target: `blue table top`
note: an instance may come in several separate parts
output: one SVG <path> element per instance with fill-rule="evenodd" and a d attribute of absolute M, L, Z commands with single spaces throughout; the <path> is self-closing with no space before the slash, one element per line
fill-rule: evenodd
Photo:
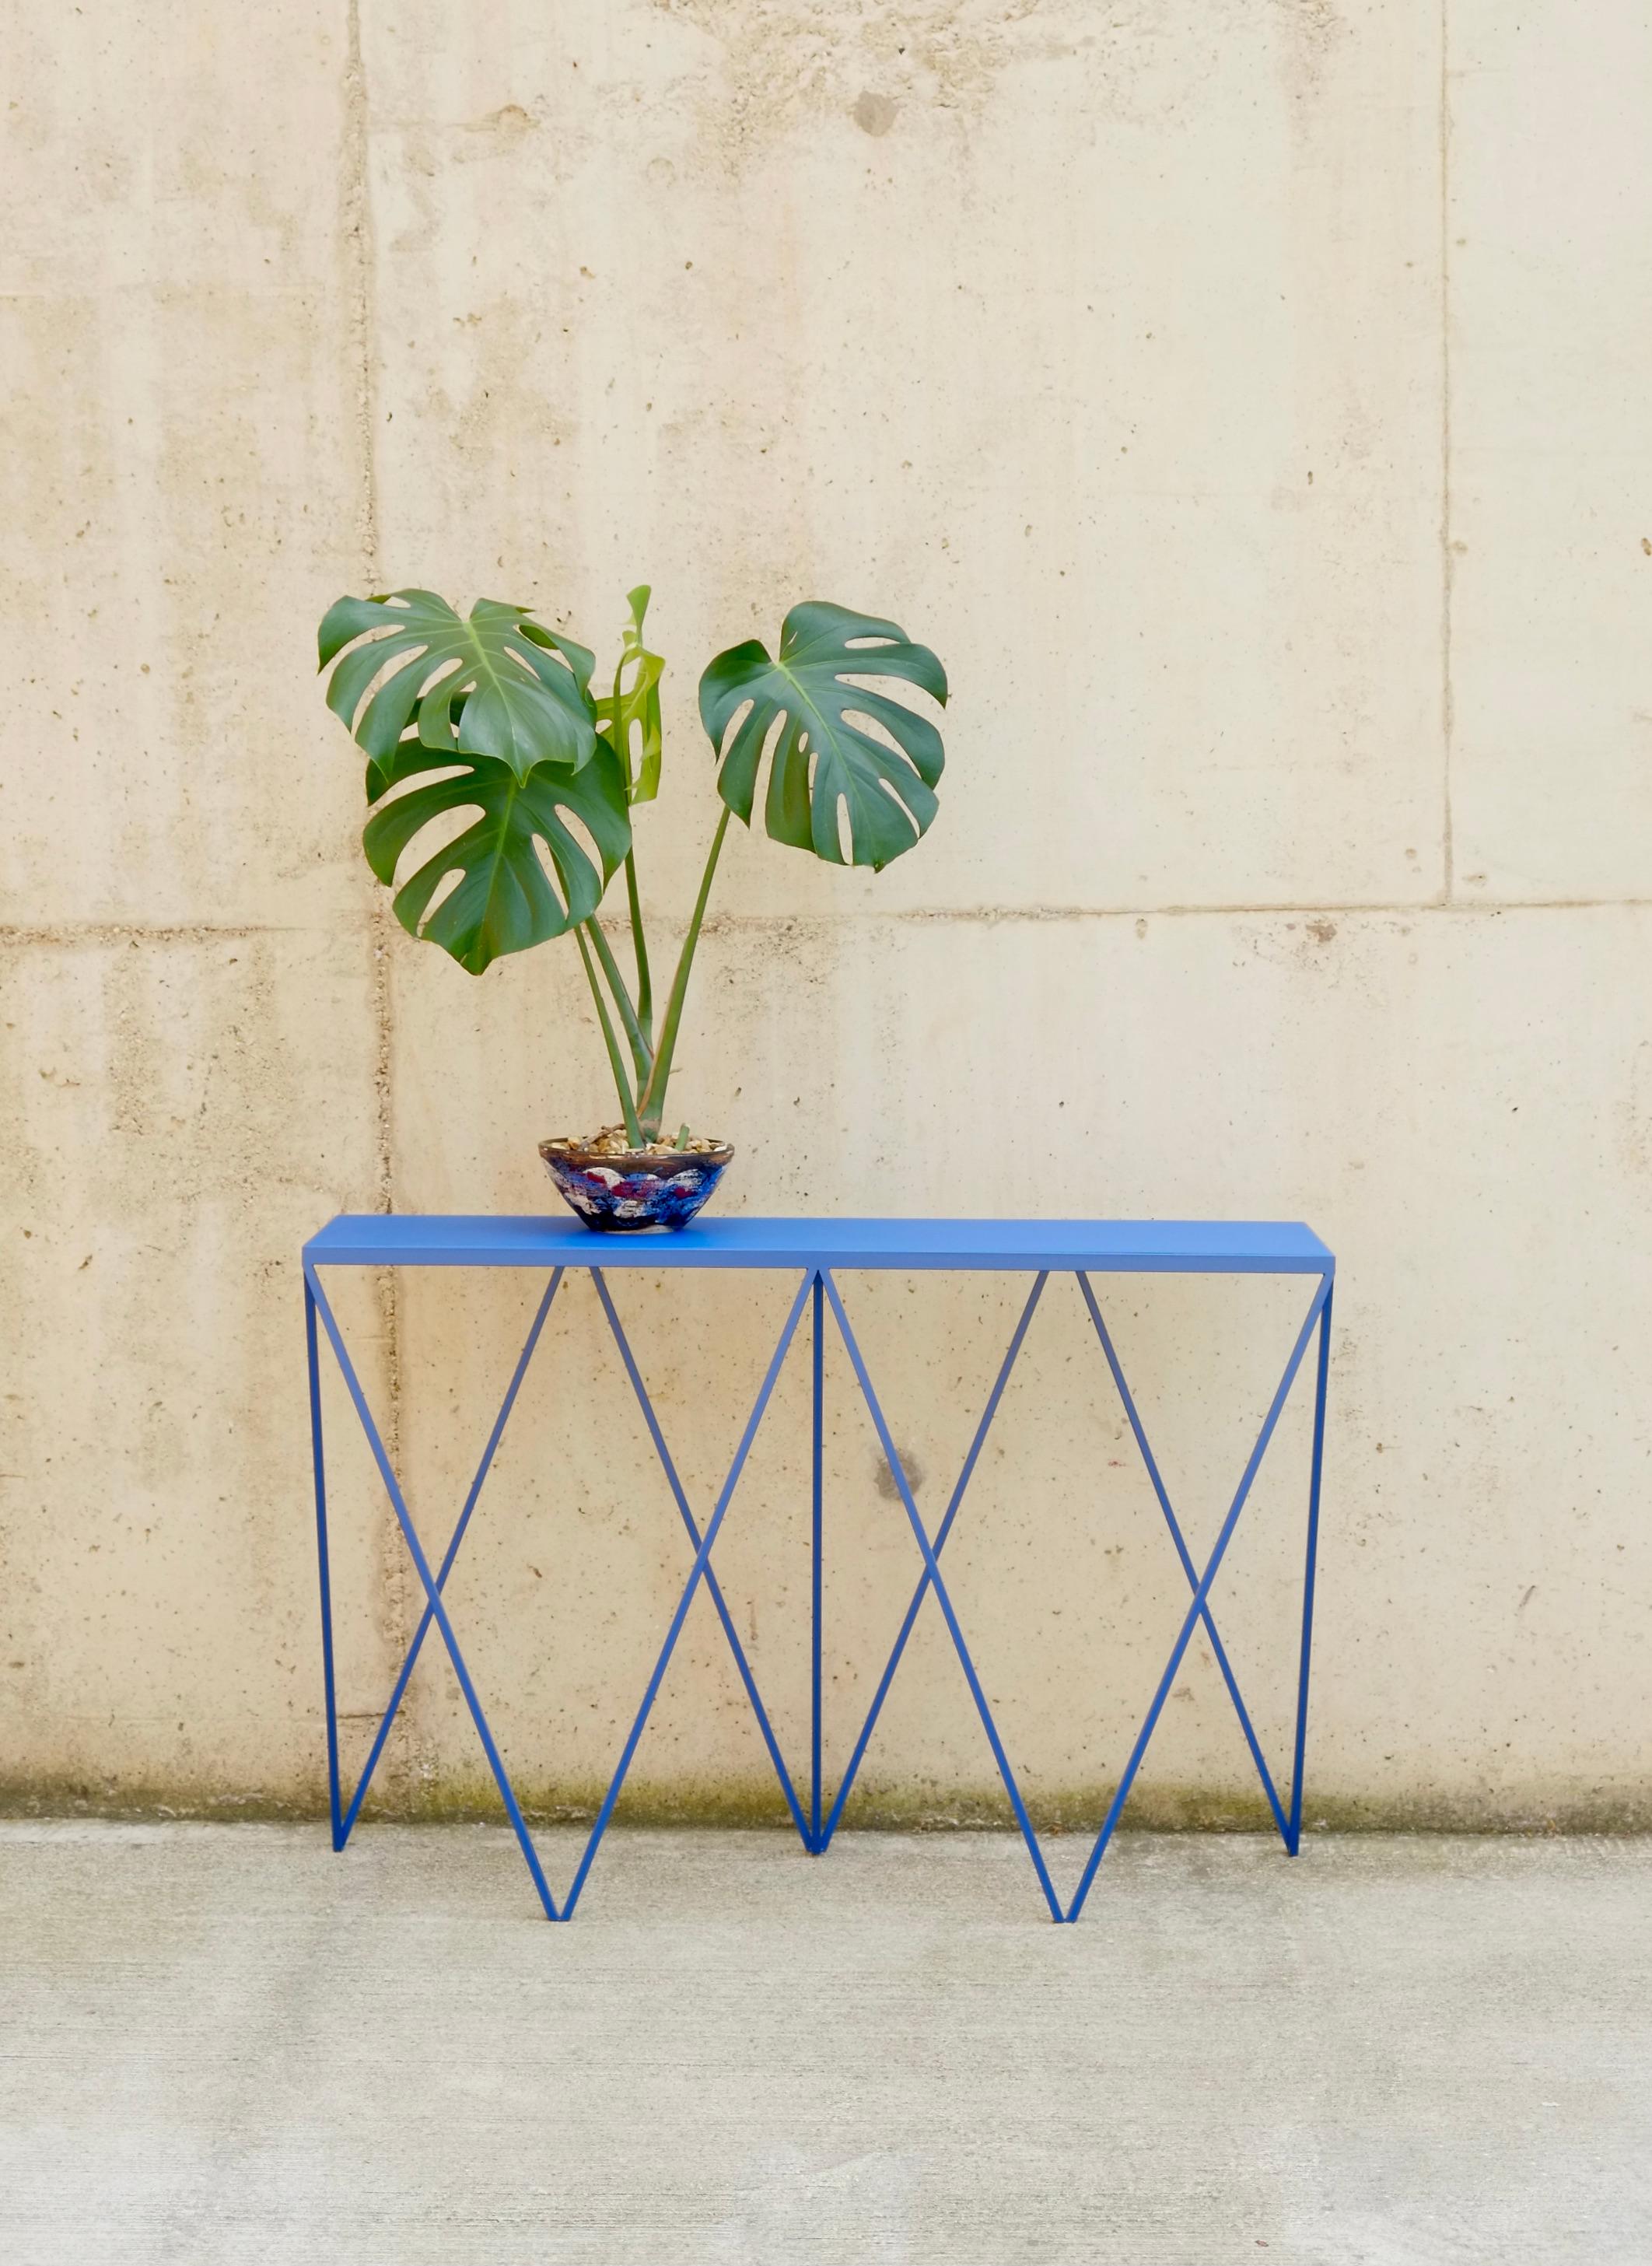
<path fill-rule="evenodd" d="M 1334 1258 L 1321 1239 L 1299 1223 L 938 1219 L 768 1218 L 741 1217 L 704 1219 L 678 1232 L 597 1233 L 570 1216 L 532 1216 L 339 1215 L 304 1246 L 310 1264 L 646 1268 L 801 1268 L 815 1266 L 849 1269 L 1329 1274 Z"/>

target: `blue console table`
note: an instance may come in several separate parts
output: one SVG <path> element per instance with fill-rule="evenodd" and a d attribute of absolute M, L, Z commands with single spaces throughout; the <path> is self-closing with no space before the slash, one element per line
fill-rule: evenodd
<path fill-rule="evenodd" d="M 448 1653 L 546 1917 L 571 1919 L 698 1586 L 707 1586 L 804 1849 L 818 1856 L 829 1847 L 926 1592 L 934 1592 L 1053 1920 L 1074 1922 L 1082 1910 L 1189 1642 L 1202 1624 L 1287 1853 L 1298 1851 L 1334 1262 L 1327 1246 L 1301 1224 L 716 1218 L 675 1234 L 599 1235 L 569 1217 L 339 1216 L 305 1245 L 303 1255 L 318 1553 L 328 1765 L 333 1848 L 345 1846 L 426 1637 L 434 1624 Z M 1052 1272 L 1075 1276 L 1191 1593 L 1187 1613 L 1074 1892 L 1065 1904 L 1057 1895 L 939 1568 L 942 1553 L 1034 1311 Z M 569 1268 L 589 1272 L 694 1553 L 684 1586 L 569 1888 L 557 1901 L 506 1772 L 444 1602 L 442 1593 L 557 1290 Z M 447 1547 L 434 1569 L 421 1545 L 320 1278 L 325 1268 L 465 1266 L 523 1268 L 547 1276 L 543 1295 Z M 1312 1284 L 1306 1313 L 1208 1561 L 1200 1568 L 1190 1554 L 1108 1331 L 1092 1278 L 1119 1274 L 1299 1275 Z M 932 1535 L 922 1520 L 838 1289 L 838 1273 L 991 1270 L 1031 1277 L 1029 1290 L 946 1510 Z M 813 1385 L 813 1681 L 810 1773 L 806 1803 L 791 1777 L 711 1561 L 716 1540 L 786 1354 L 807 1308 L 811 1311 Z M 912 1531 L 922 1571 L 848 1765 L 823 1814 L 822 1773 L 822 1354 L 827 1307 L 840 1335 Z M 606 1278 L 631 1269 L 776 1269 L 798 1276 L 797 1290 L 725 1480 L 702 1527 L 681 1484 Z M 425 1606 L 353 1795 L 341 1797 L 334 1677 L 318 1324 L 326 1335 L 380 1473 L 425 1597 Z M 1217 1630 L 1208 1597 L 1286 1401 L 1317 1329 L 1317 1370 L 1295 1736 L 1288 1804 L 1277 1790 Z"/>

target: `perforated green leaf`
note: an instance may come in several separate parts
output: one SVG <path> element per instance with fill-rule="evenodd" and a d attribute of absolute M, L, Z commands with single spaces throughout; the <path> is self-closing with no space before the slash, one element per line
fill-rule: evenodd
<path fill-rule="evenodd" d="M 408 932 L 439 945 L 471 974 L 480 975 L 494 959 L 556 937 L 589 917 L 631 844 L 624 776 L 612 749 L 603 741 L 579 770 L 542 762 L 523 778 L 498 757 L 428 749 L 411 737 L 368 769 L 369 796 L 379 798 L 363 833 L 363 848 L 376 877 L 391 885 L 406 851 L 419 856 L 419 836 L 458 811 L 474 814 L 470 825 L 417 865 L 395 892 L 394 911 Z M 567 822 L 572 817 L 583 827 L 596 850 L 598 864 Z M 430 909 L 443 882 L 456 874 L 458 882 Z M 421 786 L 406 785 L 423 774 L 434 774 Z"/>
<path fill-rule="evenodd" d="M 372 757 L 385 760 L 396 749 L 411 722 L 428 748 L 491 757 L 505 764 L 521 782 L 542 762 L 577 768 L 589 758 L 596 740 L 588 690 L 594 659 L 590 652 L 532 620 L 526 609 L 483 599 L 463 618 L 436 593 L 413 588 L 372 598 L 341 597 L 328 611 L 318 630 L 320 667 L 338 657 L 327 690 L 327 703 Z M 389 665 L 393 672 L 374 690 L 375 681 Z"/>
<path fill-rule="evenodd" d="M 658 794 L 663 734 L 659 685 L 664 665 L 662 657 L 646 649 L 641 634 L 651 593 L 648 586 L 639 586 L 626 595 L 632 618 L 623 630 L 623 649 L 613 694 L 595 703 L 597 727 L 619 755 L 625 775 L 629 799 L 632 804 L 651 800 Z"/>
<path fill-rule="evenodd" d="M 910 641 L 899 625 L 823 602 L 808 602 L 793 608 L 784 621 L 778 658 L 756 640 L 721 653 L 703 673 L 699 691 L 700 717 L 720 759 L 718 791 L 730 809 L 749 824 L 765 743 L 772 737 L 764 815 L 770 836 L 831 861 L 881 867 L 911 847 L 927 829 L 938 808 L 932 790 L 944 768 L 943 742 L 932 724 L 902 702 L 852 678 L 895 678 L 912 683 L 944 705 L 948 692 L 944 668 L 930 648 Z M 888 734 L 893 747 L 865 727 L 870 721 Z"/>

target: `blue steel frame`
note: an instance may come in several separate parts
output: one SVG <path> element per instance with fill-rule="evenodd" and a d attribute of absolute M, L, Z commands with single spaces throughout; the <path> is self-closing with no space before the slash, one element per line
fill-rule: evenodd
<path fill-rule="evenodd" d="M 340 1216 L 304 1246 L 305 1316 L 320 1587 L 322 1649 L 333 1846 L 342 1851 L 355 1823 L 418 1657 L 433 1623 L 448 1654 L 546 1917 L 571 1919 L 698 1590 L 705 1583 L 804 1849 L 818 1856 L 830 1846 L 925 1597 L 933 1590 L 1053 1920 L 1072 1923 L 1082 1911 L 1190 1641 L 1203 1626 L 1287 1853 L 1299 1853 L 1334 1261 L 1325 1244 L 1299 1224 L 1223 1223 L 735 1220 L 698 1224 L 676 1236 L 600 1237 L 570 1219 Z M 1064 1906 L 1056 1891 L 939 1565 L 1035 1310 L 1052 1272 L 1074 1276 L 1191 1594 L 1180 1631 L 1073 1894 Z M 442 1595 L 555 1297 L 569 1268 L 588 1271 L 694 1554 L 689 1575 L 567 1893 L 559 1904 L 549 1885 L 448 1613 Z M 549 1277 L 449 1542 L 433 1572 L 319 1278 L 324 1266 L 525 1266 Z M 1093 1289 L 1094 1274 L 1303 1275 L 1315 1283 L 1307 1312 L 1210 1553 L 1202 1568 L 1189 1551 Z M 837 1271 L 1005 1270 L 1032 1275 L 1032 1283 L 947 1507 L 932 1537 L 926 1531 L 835 1278 Z M 792 1778 L 710 1558 L 806 1305 L 812 1318 L 812 1587 L 810 1771 L 806 1805 Z M 725 1480 L 702 1529 L 670 1456 L 606 1276 L 636 1267 L 800 1269 L 800 1279 Z M 922 1572 L 831 1805 L 822 1817 L 823 1347 L 829 1305 L 922 1558 Z M 424 1593 L 425 1604 L 358 1781 L 346 1802 L 340 1773 L 318 1321 L 329 1341 Z M 1282 1800 L 1217 1627 L 1209 1596 L 1315 1330 L 1319 1337 L 1296 1717 L 1289 1804 Z"/>

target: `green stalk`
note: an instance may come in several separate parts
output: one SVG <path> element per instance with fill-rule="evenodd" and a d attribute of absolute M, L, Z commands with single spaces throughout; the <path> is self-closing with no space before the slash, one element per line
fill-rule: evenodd
<path fill-rule="evenodd" d="M 628 902 L 638 980 L 636 1012 L 644 1037 L 652 1054 L 652 1000 L 651 980 L 644 933 L 633 849 L 627 852 L 625 862 Z M 623 649 L 615 671 L 612 689 L 613 743 L 620 757 L 626 780 L 628 799 L 637 781 L 632 780 L 628 728 L 624 719 L 623 676 L 626 656 Z"/>
<path fill-rule="evenodd" d="M 652 1066 L 652 1049 L 641 1027 L 611 948 L 594 917 L 583 925 L 605 976 L 631 1049 L 638 1087 L 645 1081 Z"/>
<path fill-rule="evenodd" d="M 638 1112 L 625 1075 L 624 1060 L 585 937 L 582 925 L 574 930 L 596 1007 L 629 1139 L 636 1149 L 644 1145 Z"/>
<path fill-rule="evenodd" d="M 633 852 L 628 852 L 625 862 L 628 900 L 638 980 L 636 1012 L 645 1042 L 652 1053 L 652 998 L 651 982 Z"/>
<path fill-rule="evenodd" d="M 639 1116 L 653 1138 L 658 1137 L 678 1030 L 690 975 L 717 863 L 732 813 L 725 805 L 712 841 L 691 920 L 679 956 L 651 1071 L 639 1099 Z"/>

